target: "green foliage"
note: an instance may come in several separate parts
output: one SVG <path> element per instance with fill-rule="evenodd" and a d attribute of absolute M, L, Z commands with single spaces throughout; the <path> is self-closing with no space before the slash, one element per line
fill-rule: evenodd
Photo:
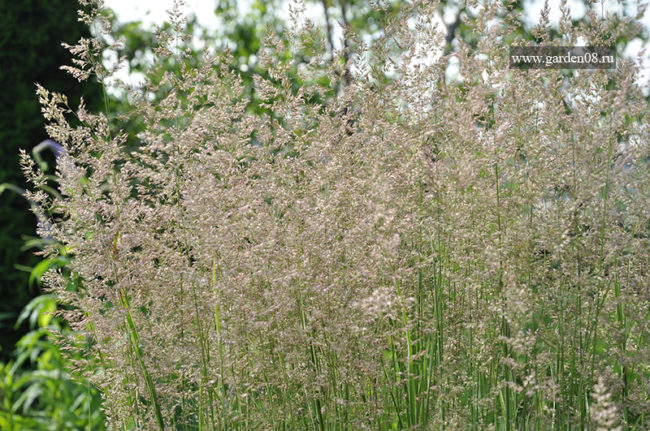
<path fill-rule="evenodd" d="M 0 363 L 0 429 L 8 431 L 37 430 L 59 431 L 86 430 L 104 431 L 104 415 L 100 409 L 100 396 L 98 391 L 87 383 L 80 382 L 80 378 L 74 378 L 65 368 L 70 364 L 63 356 L 59 348 L 51 339 L 51 332 L 67 331 L 54 314 L 57 309 L 56 301 L 51 295 L 42 295 L 33 299 L 21 313 L 17 323 L 29 322 L 30 331 L 20 339 L 16 346 L 15 359 L 6 363 Z"/>
<path fill-rule="evenodd" d="M 277 0 L 252 2 L 250 10 L 243 14 L 237 0 L 216 0 L 215 13 L 222 23 L 218 28 L 209 30 L 201 27 L 193 16 L 187 23 L 187 33 L 197 36 L 201 43 L 218 51 L 228 50 L 234 61 L 228 67 L 241 76 L 246 91 L 245 95 L 250 101 L 248 108 L 251 113 L 273 115 L 272 110 L 263 107 L 254 82 L 254 75 L 269 79 L 269 65 L 260 62 L 265 35 L 272 31 L 281 42 L 286 42 L 288 23 L 279 14 L 287 3 Z M 374 10 L 367 2 L 354 0 L 314 0 L 309 2 L 309 7 L 324 10 L 325 32 L 311 41 L 303 41 L 305 49 L 299 52 L 285 52 L 274 59 L 283 63 L 295 62 L 290 69 L 289 79 L 296 90 L 306 83 L 301 81 L 297 72 L 298 67 L 306 65 L 323 46 L 328 52 L 328 58 L 333 62 L 333 49 L 346 50 L 345 60 L 358 50 L 358 41 L 363 39 L 365 43 L 370 43 L 381 35 L 380 23 L 396 15 L 403 1 L 390 1 L 390 7 Z M 157 46 L 155 32 L 142 27 L 140 22 L 119 23 L 114 21 L 113 26 L 116 37 L 126 41 L 117 54 L 128 59 L 130 72 L 138 75 L 149 71 L 153 47 Z M 180 39 L 176 42 L 179 50 L 190 53 L 195 65 L 201 52 L 191 41 Z M 179 70 L 174 58 L 162 59 L 163 67 L 159 70 L 157 78 L 161 78 L 164 71 Z M 333 29 L 336 24 L 349 27 L 350 32 L 343 35 L 343 40 L 337 40 Z M 119 112 L 128 110 L 128 103 L 123 99 L 110 102 Z M 142 125 L 127 124 L 125 130 L 131 135 L 142 130 Z M 328 76 L 322 76 L 318 85 L 328 85 Z M 169 31 L 171 27 L 167 23 L 162 26 L 162 31 Z M 341 64 L 341 75 L 346 74 L 345 66 Z M 358 35 L 353 41 L 351 34 Z M 328 96 L 335 95 L 333 90 Z"/>

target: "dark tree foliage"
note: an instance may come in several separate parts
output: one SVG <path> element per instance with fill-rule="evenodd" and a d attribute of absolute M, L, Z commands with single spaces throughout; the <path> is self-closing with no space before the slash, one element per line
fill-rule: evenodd
<path fill-rule="evenodd" d="M 0 81 L 2 88 L 0 95 L 0 184 L 9 183 L 24 189 L 24 178 L 19 167 L 19 148 L 28 151 L 47 137 L 34 85 L 36 81 L 51 90 L 67 94 L 73 106 L 82 94 L 92 108 L 95 101 L 100 101 L 101 90 L 94 84 L 79 85 L 70 75 L 59 69 L 60 65 L 70 64 L 70 54 L 61 46 L 61 42 L 74 43 L 88 31 L 86 26 L 77 20 L 78 3 L 73 0 L 0 0 Z M 29 274 L 26 270 L 39 261 L 33 254 L 33 250 L 24 250 L 25 238 L 35 236 L 35 218 L 29 210 L 28 202 L 18 194 L 5 190 L 0 197 L 0 324 L 2 328 L 0 332 L 0 359 L 7 359 L 21 332 L 13 330 L 15 318 L 31 297 L 38 293 L 37 287 L 28 288 Z"/>

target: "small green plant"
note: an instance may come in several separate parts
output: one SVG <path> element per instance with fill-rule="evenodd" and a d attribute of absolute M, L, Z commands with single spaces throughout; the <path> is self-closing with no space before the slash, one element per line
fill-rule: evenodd
<path fill-rule="evenodd" d="M 0 408 L 0 429 L 8 431 L 39 430 L 58 431 L 87 430 L 100 431 L 105 429 L 104 425 L 105 419 L 100 407 L 101 398 L 98 391 L 88 383 L 80 383 L 79 378 L 74 378 L 67 369 L 69 363 L 64 357 L 59 347 L 51 339 L 52 331 L 58 332 L 65 331 L 58 318 L 54 317 L 57 307 L 55 299 L 49 295 L 42 295 L 35 298 L 25 307 L 18 320 L 17 326 L 27 321 L 31 329 L 16 345 L 15 360 L 7 363 L 0 363 L 0 394 L 2 401 Z"/>

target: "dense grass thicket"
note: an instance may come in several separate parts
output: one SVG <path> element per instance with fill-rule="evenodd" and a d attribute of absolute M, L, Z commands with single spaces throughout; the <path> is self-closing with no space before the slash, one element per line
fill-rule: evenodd
<path fill-rule="evenodd" d="M 135 108 L 120 120 L 138 119 L 146 125 L 135 147 L 105 113 L 70 106 L 65 96 L 38 87 L 49 134 L 66 148 L 58 160 L 56 195 L 39 190 L 49 181 L 26 155 L 23 167 L 34 187 L 28 198 L 40 204 L 41 235 L 59 241 L 43 253 L 71 257 L 70 276 L 53 270 L 44 277 L 75 333 L 60 339 L 77 367 L 103 394 L 109 429 L 195 430 L 646 430 L 650 424 L 649 154 L 648 104 L 636 82 L 639 65 L 621 57 L 613 70 L 510 70 L 507 46 L 518 44 L 519 17 L 510 15 L 507 2 L 477 2 L 476 48 L 459 41 L 456 52 L 441 55 L 445 35 L 435 25 L 436 3 L 418 2 L 384 24 L 384 33 L 369 47 L 356 39 L 357 52 L 322 55 L 324 34 L 292 8 L 293 24 L 285 42 L 268 35 L 261 58 L 269 77 L 255 77 L 255 92 L 267 114 L 250 114 L 245 89 L 228 52 L 203 56 L 198 64 L 176 47 L 185 36 L 178 6 L 171 13 L 171 33 L 161 32 L 154 65 L 144 86 L 129 93 Z M 563 2 L 563 19 L 553 32 L 545 14 L 534 30 L 540 44 L 610 46 L 639 30 L 632 19 L 596 12 L 575 26 Z M 84 40 L 70 49 L 77 57 L 70 71 L 81 80 L 94 75 L 109 86 L 111 73 L 101 62 L 101 43 Z M 89 2 L 88 23 L 102 19 L 94 2 Z M 447 76 L 452 56 L 459 72 Z M 162 59 L 178 67 L 163 72 Z M 82 287 L 70 289 L 69 278 L 74 277 Z M 288 78 L 296 69 L 302 86 Z M 286 58 L 307 59 L 300 65 Z"/>

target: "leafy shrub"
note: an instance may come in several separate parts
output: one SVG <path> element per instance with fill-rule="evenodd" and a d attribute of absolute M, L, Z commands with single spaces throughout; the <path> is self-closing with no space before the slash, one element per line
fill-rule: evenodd
<path fill-rule="evenodd" d="M 52 197 L 38 190 L 46 180 L 25 154 L 22 162 L 35 191 L 29 195 L 52 222 L 40 231 L 65 245 L 74 258 L 69 267 L 85 287 L 70 291 L 61 272 L 44 275 L 52 291 L 66 305 L 62 313 L 74 330 L 88 338 L 61 338 L 76 353 L 75 366 L 104 393 L 109 423 L 129 429 L 580 429 L 623 422 L 631 429 L 645 429 L 649 407 L 648 290 L 648 107 L 635 80 L 639 68 L 622 58 L 614 71 L 509 70 L 507 48 L 519 23 L 504 4 L 481 3 L 474 33 L 482 36 L 475 51 L 461 42 L 457 53 L 427 61 L 444 41 L 433 20 L 436 4 L 416 5 L 386 23 L 383 36 L 344 66 L 345 53 L 339 52 L 332 61 L 318 53 L 319 32 L 294 9 L 294 23 L 285 43 L 268 36 L 261 60 L 270 76 L 256 78 L 256 93 L 272 113 L 261 118 L 248 113 L 246 92 L 227 52 L 193 66 L 175 46 L 184 36 L 178 5 L 171 14 L 171 33 L 161 32 L 157 56 L 172 58 L 178 69 L 162 73 L 155 64 L 143 89 L 130 93 L 137 108 L 124 117 L 139 117 L 146 125 L 137 150 L 125 148 L 125 134 L 115 132 L 105 115 L 71 108 L 64 96 L 38 88 L 50 135 L 65 146 L 57 176 L 61 196 Z M 573 26 L 565 13 L 557 39 L 550 40 L 546 20 L 535 28 L 541 43 L 573 44 L 581 38 L 593 45 L 612 45 L 621 31 L 636 32 L 632 22 L 592 14 L 585 24 Z M 101 63 L 99 42 L 83 42 L 70 49 L 79 59 L 69 70 L 79 78 L 111 76 Z M 304 86 L 293 88 L 286 50 L 311 60 L 297 68 Z M 346 70 L 354 72 L 336 98 L 323 97 L 340 83 Z M 460 64 L 456 80 L 446 77 L 451 56 Z M 71 127 L 66 116 L 73 113 L 82 125 Z M 96 10 L 83 18 L 92 22 Z"/>
<path fill-rule="evenodd" d="M 2 406 L 0 410 L 0 428 L 8 431 L 31 430 L 103 430 L 105 418 L 100 408 L 100 397 L 98 391 L 87 383 L 80 383 L 65 370 L 67 362 L 58 346 L 53 343 L 49 337 L 50 331 L 62 331 L 62 326 L 53 316 L 57 308 L 55 299 L 48 295 L 42 295 L 35 298 L 25 307 L 18 320 L 17 324 L 28 321 L 32 329 L 18 341 L 14 360 L 7 363 L 0 363 L 0 394 L 2 394 Z"/>

